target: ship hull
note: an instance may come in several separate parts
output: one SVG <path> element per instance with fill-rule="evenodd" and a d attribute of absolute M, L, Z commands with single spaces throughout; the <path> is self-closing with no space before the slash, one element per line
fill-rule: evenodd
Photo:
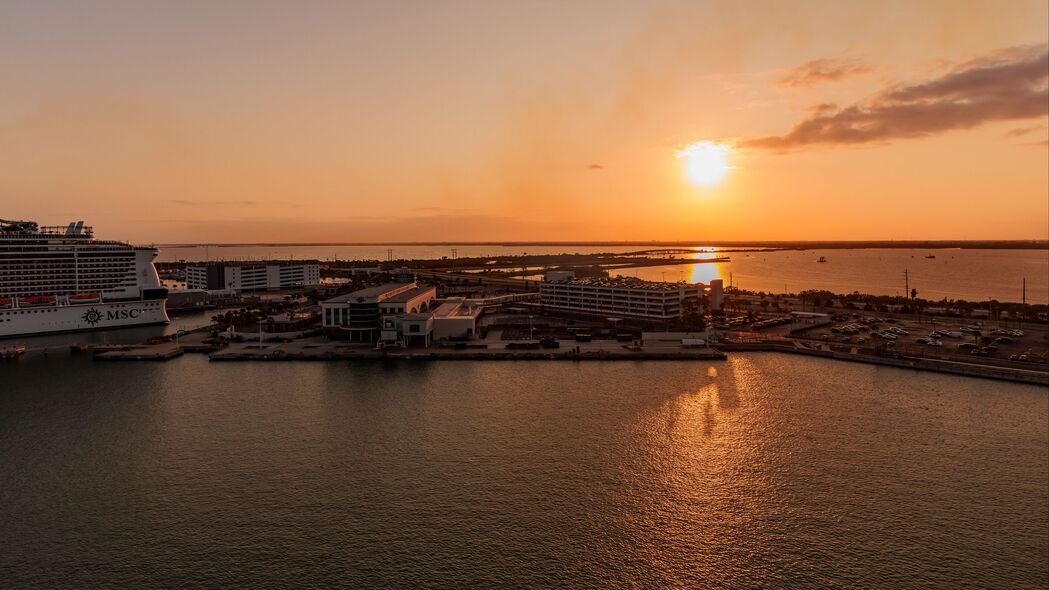
<path fill-rule="evenodd" d="M 71 332 L 89 331 L 168 323 L 169 319 L 166 310 L 166 299 L 76 304 L 15 309 L 0 309 L 0 338 Z"/>

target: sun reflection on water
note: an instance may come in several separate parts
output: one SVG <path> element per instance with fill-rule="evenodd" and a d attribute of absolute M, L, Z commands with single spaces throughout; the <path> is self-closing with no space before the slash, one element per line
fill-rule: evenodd
<path fill-rule="evenodd" d="M 750 474 L 752 465 L 758 460 L 750 429 L 742 425 L 745 415 L 741 408 L 737 379 L 738 369 L 733 358 L 731 366 L 708 366 L 691 373 L 692 386 L 639 416 L 634 428 L 638 449 L 638 471 L 653 474 L 649 480 L 630 479 L 638 494 L 631 499 L 636 505 L 631 531 L 639 554 L 649 567 L 658 569 L 669 559 L 690 559 L 700 571 L 693 572 L 698 578 L 720 582 L 712 585 L 728 586 L 737 572 L 733 569 L 747 565 L 732 555 L 704 555 L 720 567 L 703 568 L 706 559 L 696 560 L 696 556 L 714 547 L 742 545 L 751 533 L 748 529 L 750 502 L 755 489 L 764 486 Z"/>
<path fill-rule="evenodd" d="M 689 273 L 689 280 L 693 283 L 700 283 L 709 284 L 710 280 L 720 279 L 725 280 L 722 275 L 722 267 L 725 263 L 702 263 L 691 265 Z"/>

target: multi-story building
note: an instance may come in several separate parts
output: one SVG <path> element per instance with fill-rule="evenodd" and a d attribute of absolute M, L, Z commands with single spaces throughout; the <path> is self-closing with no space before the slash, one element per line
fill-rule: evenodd
<path fill-rule="evenodd" d="M 708 301 L 710 309 L 716 311 L 721 310 L 724 300 L 724 291 L 723 280 L 719 279 L 710 280 L 708 295 Z"/>
<path fill-rule="evenodd" d="M 571 278 L 555 281 L 545 281 L 540 284 L 540 305 L 545 309 L 593 315 L 619 316 L 650 320 L 670 320 L 679 318 L 692 307 L 700 309 L 704 288 L 702 284 L 650 282 L 630 277 L 612 278 Z"/>
<path fill-rule="evenodd" d="M 436 287 L 422 286 L 414 282 L 400 283 L 395 282 L 359 290 L 321 302 L 322 312 L 322 326 L 329 337 L 359 342 L 403 343 L 407 345 L 429 345 L 432 341 L 464 340 L 476 337 L 478 320 L 487 307 L 504 305 L 508 298 L 473 300 L 457 297 L 448 298 L 440 302 L 436 301 Z"/>
<path fill-rule="evenodd" d="M 415 282 L 391 283 L 362 289 L 321 302 L 322 312 L 322 326 L 329 337 L 357 342 L 397 341 L 401 335 L 422 336 L 425 343 L 429 343 L 429 334 L 432 329 L 429 312 L 434 306 L 436 299 L 436 287 L 419 285 Z"/>
<path fill-rule="evenodd" d="M 279 290 L 320 284 L 320 267 L 318 261 L 290 261 L 288 262 L 242 263 L 218 262 L 186 267 L 186 289 L 254 291 Z"/>

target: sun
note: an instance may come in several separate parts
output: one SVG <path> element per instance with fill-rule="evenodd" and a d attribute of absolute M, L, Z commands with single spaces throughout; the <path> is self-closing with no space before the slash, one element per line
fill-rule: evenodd
<path fill-rule="evenodd" d="M 730 152 L 729 147 L 708 141 L 699 141 L 685 147 L 676 154 L 677 158 L 684 160 L 684 169 L 686 177 L 694 186 L 706 188 L 714 186 L 722 182 L 730 169 L 734 167 L 727 162 Z"/>

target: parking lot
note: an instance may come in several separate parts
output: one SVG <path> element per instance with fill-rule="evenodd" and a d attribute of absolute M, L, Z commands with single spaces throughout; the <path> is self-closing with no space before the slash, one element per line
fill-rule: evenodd
<path fill-rule="evenodd" d="M 950 320 L 943 318 L 917 320 L 852 314 L 834 316 L 832 323 L 796 334 L 797 338 L 855 345 L 862 347 L 894 349 L 902 354 L 914 356 L 939 357 L 971 361 L 996 360 L 1018 365 L 1026 364 L 1032 368 L 1047 365 L 1046 353 L 1048 348 L 1045 326 L 1033 325 L 1021 328 L 980 321 Z"/>

